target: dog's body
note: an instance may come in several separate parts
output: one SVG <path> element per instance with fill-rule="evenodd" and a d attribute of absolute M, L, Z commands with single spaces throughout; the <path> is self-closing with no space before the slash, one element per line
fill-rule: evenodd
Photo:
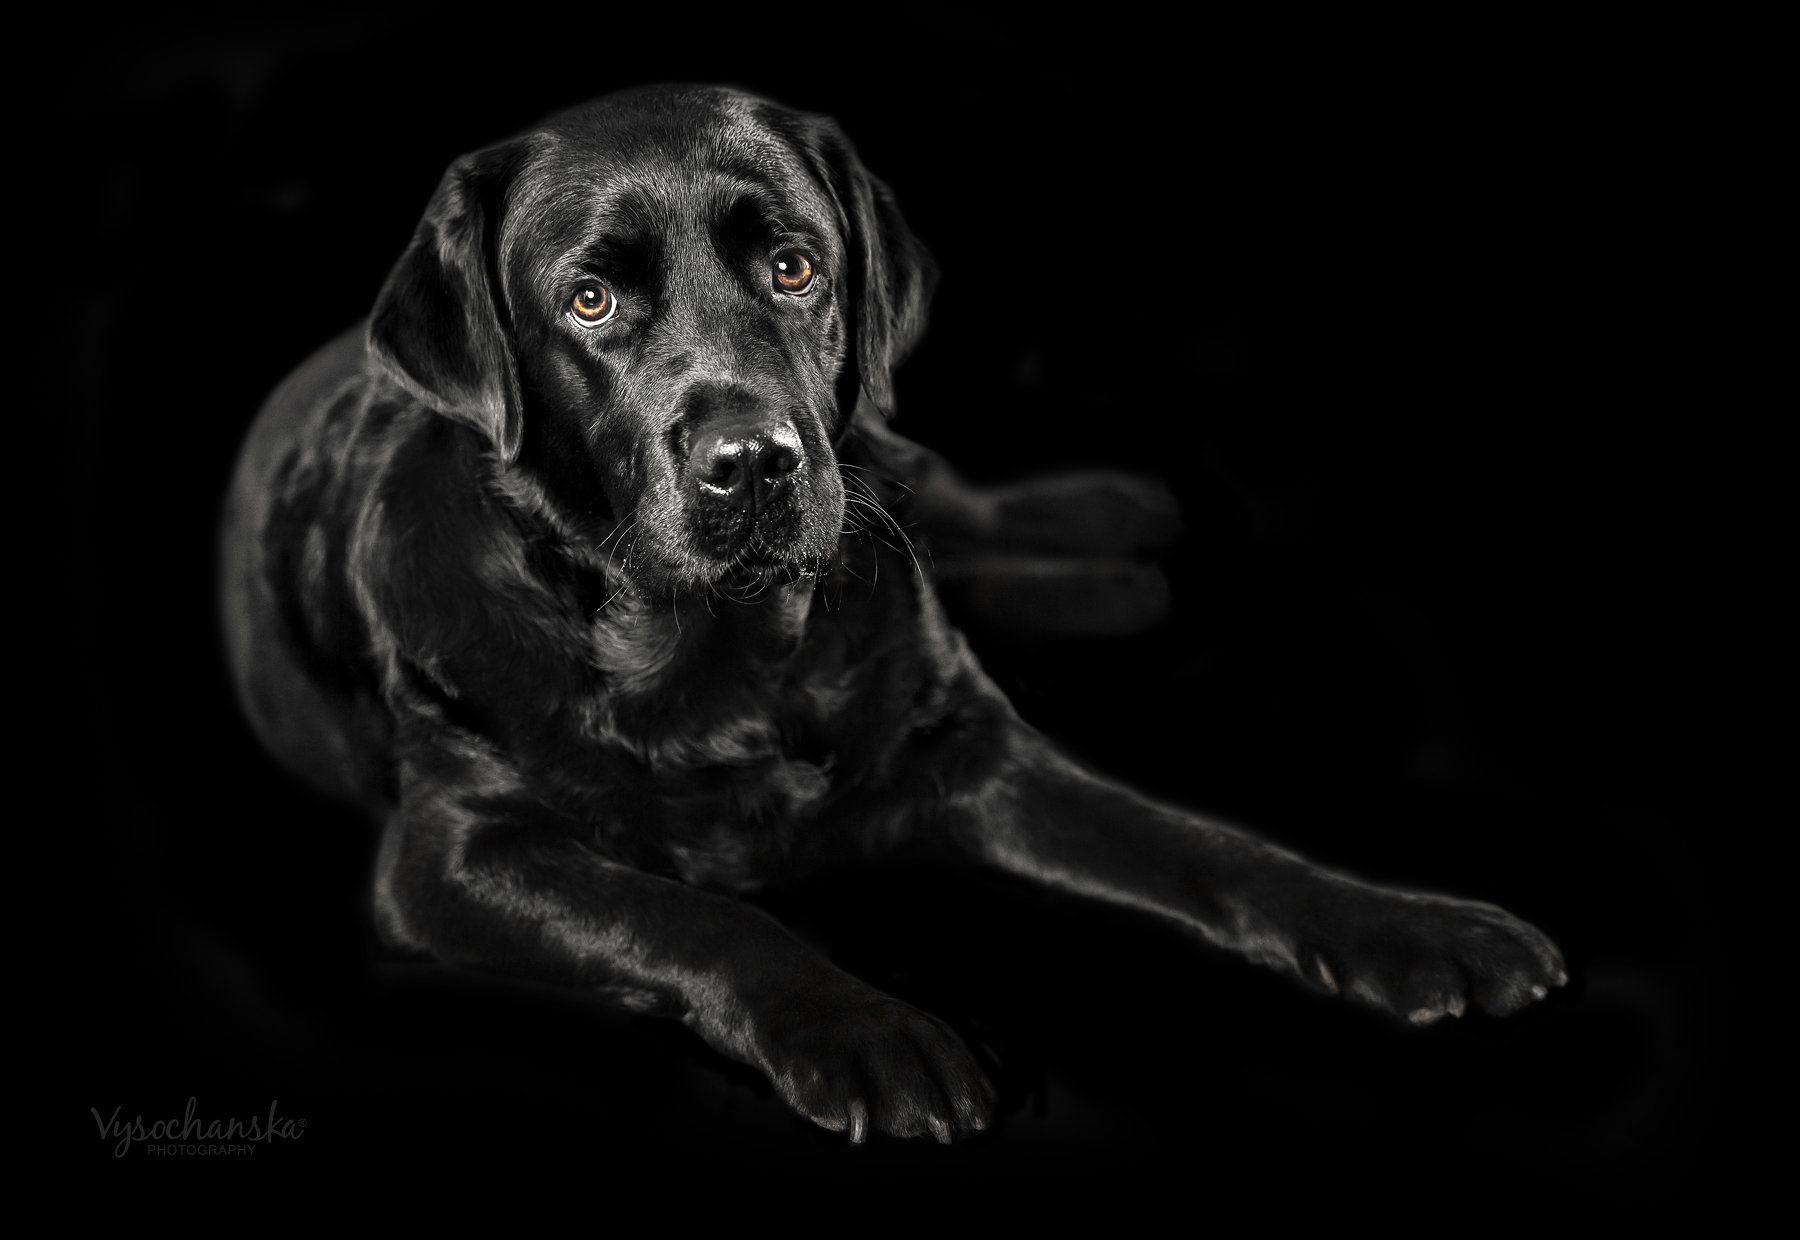
<path fill-rule="evenodd" d="M 1156 493 L 1097 478 L 994 496 L 965 489 L 938 459 L 888 430 L 892 371 L 922 329 L 932 269 L 887 196 L 832 125 L 726 91 L 663 88 L 604 100 L 453 166 L 366 326 L 327 347 L 276 391 L 245 448 L 227 509 L 222 580 L 230 660 L 246 711 L 270 751 L 316 786 L 359 803 L 383 822 L 375 908 L 384 938 L 442 959 L 567 985 L 681 1019 L 720 1051 L 765 1070 L 789 1103 L 827 1128 L 950 1137 L 986 1125 L 992 1094 L 971 1056 L 941 1023 L 841 972 L 736 895 L 926 837 L 1007 872 L 1172 917 L 1219 944 L 1420 1022 L 1477 1005 L 1508 1013 L 1564 979 L 1560 957 L 1545 936 L 1495 907 L 1374 887 L 1318 868 L 1252 836 L 1140 798 L 1071 762 L 1020 720 L 946 621 L 925 573 L 885 552 L 892 510 L 944 543 L 1043 550 L 1046 508 L 1085 554 L 1151 539 L 1166 516 Z"/>

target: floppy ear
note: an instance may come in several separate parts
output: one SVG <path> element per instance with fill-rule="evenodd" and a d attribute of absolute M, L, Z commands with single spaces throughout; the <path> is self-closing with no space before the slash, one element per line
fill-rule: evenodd
<path fill-rule="evenodd" d="M 508 143 L 461 157 L 447 169 L 413 237 L 377 297 L 368 327 L 369 350 L 404 387 L 436 410 L 477 429 L 489 438 L 502 460 L 510 464 L 517 456 L 522 432 L 519 383 L 493 254 L 501 205 L 520 152 L 519 143 Z"/>
<path fill-rule="evenodd" d="M 864 168 L 851 143 L 834 121 L 815 117 L 813 136 L 822 165 L 820 169 L 840 211 L 851 264 L 852 359 L 847 384 L 853 399 L 858 388 L 884 416 L 892 416 L 894 401 L 893 373 L 924 334 L 928 304 L 938 279 L 937 265 L 906 224 L 888 187 Z"/>

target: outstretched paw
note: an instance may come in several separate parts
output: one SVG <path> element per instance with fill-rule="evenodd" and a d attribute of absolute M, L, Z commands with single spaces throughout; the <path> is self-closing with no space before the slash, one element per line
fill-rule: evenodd
<path fill-rule="evenodd" d="M 1512 1015 L 1568 981 L 1565 963 L 1558 948 L 1542 931 L 1494 905 L 1439 896 L 1357 886 L 1329 903 L 1329 912 L 1299 944 L 1296 963 L 1306 977 L 1329 990 L 1384 1009 L 1415 1024 L 1427 1024 L 1477 1008 L 1495 1015 Z"/>

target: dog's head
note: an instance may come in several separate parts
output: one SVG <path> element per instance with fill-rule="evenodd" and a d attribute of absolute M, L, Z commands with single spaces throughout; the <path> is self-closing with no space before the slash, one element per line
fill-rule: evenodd
<path fill-rule="evenodd" d="M 447 171 L 414 237 L 381 291 L 368 328 L 372 352 L 402 384 L 435 409 L 480 431 L 505 470 L 531 476 L 577 527 L 612 539 L 611 557 L 642 590 L 660 593 L 776 570 L 814 572 L 832 556 L 844 520 L 844 488 L 832 446 L 861 398 L 888 412 L 894 369 L 921 334 L 935 271 L 881 183 L 866 172 L 836 124 L 729 90 L 667 87 L 618 94 L 556 116 L 529 134 L 458 159 Z"/>

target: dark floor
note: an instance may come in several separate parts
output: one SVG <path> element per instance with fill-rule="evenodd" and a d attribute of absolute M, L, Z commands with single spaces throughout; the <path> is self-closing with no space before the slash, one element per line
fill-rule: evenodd
<path fill-rule="evenodd" d="M 1032 1181 L 1039 1202 L 1084 1188 L 1196 1184 L 1248 1204 L 1658 1201 L 1713 1192 L 1727 1164 L 1745 1052 L 1732 982 L 1730 854 L 1750 836 L 1717 805 L 1714 662 L 1730 655 L 1714 520 L 1720 507 L 1705 427 L 1646 433 L 1693 402 L 1679 358 L 1681 256 L 1646 244 L 1663 226 L 1661 96 L 1622 114 L 1604 102 L 1626 88 L 1580 57 L 1306 69 L 1280 57 L 1263 73 L 1218 41 L 1189 54 L 1140 31 L 1115 47 L 970 23 L 954 28 L 900 23 L 876 61 L 831 55 L 840 43 L 729 32 L 632 40 L 631 80 L 722 78 L 840 116 L 946 269 L 927 345 L 901 375 L 902 426 L 986 476 L 1096 462 L 1158 473 L 1182 495 L 1191 533 L 1166 559 L 1175 615 L 1142 638 L 1024 642 L 970 625 L 977 649 L 1029 719 L 1120 778 L 1274 835 L 1350 870 L 1494 900 L 1540 924 L 1566 947 L 1575 982 L 1539 1012 L 1418 1032 L 1310 994 L 1142 921 L 922 863 L 776 905 L 847 967 L 950 1020 L 988 1059 L 1005 1099 L 1001 1128 L 954 1151 L 884 1142 L 854 1150 L 788 1116 L 754 1075 L 722 1062 L 679 1028 L 614 1015 L 558 994 L 374 958 L 365 910 L 371 838 L 358 823 L 294 790 L 263 759 L 230 710 L 211 622 L 211 519 L 237 441 L 264 392 L 313 347 L 362 313 L 447 159 L 609 85 L 580 61 L 548 73 L 540 37 L 508 29 L 475 46 L 407 21 L 120 28 L 88 45 L 57 107 L 70 137 L 59 174 L 89 187 L 70 223 L 102 266 L 60 279 L 51 302 L 65 469 L 55 475 L 82 692 L 33 667 L 74 711 L 57 753 L 83 913 L 62 945 L 80 994 L 50 1061 L 55 1129 L 98 1170 L 113 1156 L 88 1114 L 249 1116 L 277 1106 L 306 1129 L 253 1158 L 321 1170 L 359 1161 L 522 1171 L 575 1162 L 612 1185 L 672 1192 L 709 1178 Z M 59 902 L 61 872 L 33 875 Z"/>

